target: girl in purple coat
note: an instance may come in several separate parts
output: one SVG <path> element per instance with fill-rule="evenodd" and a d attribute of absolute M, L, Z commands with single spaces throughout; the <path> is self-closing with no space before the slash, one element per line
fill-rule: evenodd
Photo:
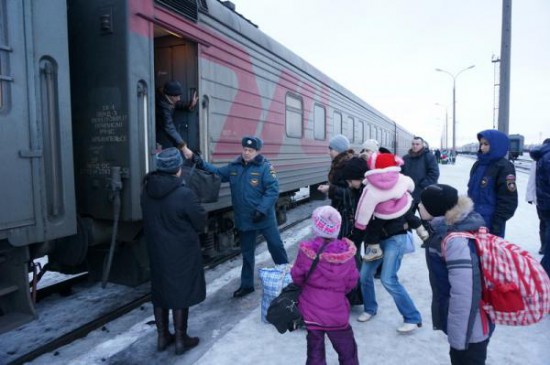
<path fill-rule="evenodd" d="M 313 210 L 312 219 L 314 236 L 311 240 L 301 242 L 296 261 L 291 271 L 293 282 L 302 287 L 298 306 L 303 316 L 307 332 L 307 360 L 306 365 L 319 365 L 326 364 L 325 353 L 325 333 L 338 354 L 340 364 L 353 365 L 359 365 L 357 348 L 352 329 L 349 324 L 350 304 L 345 295 L 356 286 L 359 276 L 354 257 L 356 248 L 352 241 L 345 239 L 337 239 L 341 224 L 341 217 L 337 210 L 330 206 L 323 206 Z M 304 285 L 305 279 L 318 251 L 324 246 L 324 249 L 317 264 Z"/>

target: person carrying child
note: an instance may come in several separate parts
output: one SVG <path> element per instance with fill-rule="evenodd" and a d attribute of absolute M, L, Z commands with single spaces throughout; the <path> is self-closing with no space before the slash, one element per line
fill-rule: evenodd
<path fill-rule="evenodd" d="M 355 218 L 355 227 L 360 230 L 365 230 L 369 224 L 369 229 L 365 239 L 365 250 L 364 261 L 374 261 L 383 257 L 383 252 L 379 244 L 385 221 L 404 216 L 407 223 L 406 229 L 416 229 L 418 235 L 424 240 L 428 237 L 428 233 L 422 225 L 420 220 L 411 209 L 413 201 L 411 194 L 415 185 L 411 178 L 400 173 L 403 160 L 399 157 L 390 153 L 373 153 L 368 160 L 369 170 L 364 174 L 365 178 L 363 181 L 364 187 L 358 203 Z"/>
<path fill-rule="evenodd" d="M 337 239 L 341 224 L 341 216 L 336 209 L 330 206 L 323 206 L 314 210 L 312 217 L 312 230 L 315 236 L 310 240 L 301 242 L 296 261 L 291 270 L 292 281 L 302 288 L 299 300 L 298 306 L 304 320 L 307 331 L 307 364 L 326 364 L 325 351 L 325 333 L 338 354 L 340 364 L 351 365 L 359 365 L 357 346 L 352 329 L 349 323 L 350 307 L 346 294 L 356 286 L 359 276 L 354 257 L 356 250 L 355 245 L 347 238 Z M 317 254 L 322 249 L 317 266 L 312 271 L 304 285 L 311 266 Z"/>
<path fill-rule="evenodd" d="M 485 365 L 489 340 L 495 326 L 480 307 L 482 292 L 482 276 L 479 259 L 473 241 L 463 237 L 449 237 L 443 249 L 442 242 L 449 233 L 456 232 L 476 231 L 485 223 L 483 217 L 474 210 L 474 202 L 467 196 L 458 196 L 457 190 L 449 185 L 433 184 L 422 190 L 419 210 L 422 219 L 429 221 L 433 232 L 426 242 L 426 258 L 432 292 L 432 315 L 433 329 L 446 332 L 450 348 L 450 357 L 452 365 Z"/>

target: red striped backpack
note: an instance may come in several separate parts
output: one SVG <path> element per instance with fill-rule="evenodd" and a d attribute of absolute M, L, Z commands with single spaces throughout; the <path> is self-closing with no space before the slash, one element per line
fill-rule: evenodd
<path fill-rule="evenodd" d="M 550 279 L 540 264 L 529 253 L 518 246 L 502 238 L 489 233 L 486 227 L 482 227 L 476 232 L 453 232 L 446 236 L 442 243 L 442 248 L 446 247 L 447 241 L 455 237 L 462 237 L 474 240 L 477 253 L 480 259 L 481 272 L 483 277 L 481 306 L 495 324 L 500 324 L 518 326 L 529 325 L 539 322 L 545 315 L 550 313 Z"/>

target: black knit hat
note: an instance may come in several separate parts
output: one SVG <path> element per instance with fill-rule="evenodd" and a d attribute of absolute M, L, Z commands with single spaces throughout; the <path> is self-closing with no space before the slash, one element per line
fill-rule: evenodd
<path fill-rule="evenodd" d="M 181 84 L 177 81 L 168 81 L 164 86 L 164 92 L 166 95 L 173 96 L 178 96 L 182 95 L 182 88 Z"/>
<path fill-rule="evenodd" d="M 364 180 L 364 175 L 367 170 L 367 165 L 366 161 L 362 158 L 358 157 L 353 157 L 344 163 L 342 171 L 342 178 L 346 180 Z"/>
<path fill-rule="evenodd" d="M 448 210 L 452 209 L 458 203 L 458 191 L 454 188 L 448 185 L 442 184 L 433 184 L 424 189 L 421 194 L 421 203 L 432 217 L 444 216 Z"/>

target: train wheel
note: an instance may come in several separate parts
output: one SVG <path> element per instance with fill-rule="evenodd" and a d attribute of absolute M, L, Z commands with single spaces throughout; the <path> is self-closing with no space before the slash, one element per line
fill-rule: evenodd
<path fill-rule="evenodd" d="M 89 244 L 90 238 L 89 240 L 88 226 L 84 220 L 86 218 L 77 217 L 77 232 L 75 235 L 62 238 L 55 240 L 55 245 L 53 251 L 49 255 L 49 260 L 57 270 L 64 271 L 63 268 L 73 268 L 79 266 L 85 261 L 88 251 Z"/>

